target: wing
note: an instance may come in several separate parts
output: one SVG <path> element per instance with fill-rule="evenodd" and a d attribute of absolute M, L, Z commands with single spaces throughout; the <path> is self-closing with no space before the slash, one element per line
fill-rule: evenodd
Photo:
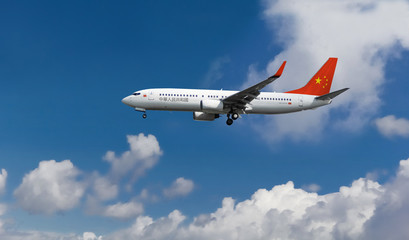
<path fill-rule="evenodd" d="M 276 73 L 265 80 L 254 85 L 246 89 L 236 93 L 222 100 L 224 104 L 225 108 L 238 109 L 245 109 L 246 104 L 250 103 L 253 100 L 260 94 L 260 90 L 281 76 L 282 73 L 286 63 L 286 61 L 284 61 L 281 66 Z"/>

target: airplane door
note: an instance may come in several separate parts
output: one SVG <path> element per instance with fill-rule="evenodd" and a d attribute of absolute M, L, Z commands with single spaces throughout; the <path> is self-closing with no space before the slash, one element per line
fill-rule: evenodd
<path fill-rule="evenodd" d="M 298 103 L 299 103 L 299 107 L 303 107 L 303 96 L 301 96 L 303 95 L 299 96 Z"/>
<path fill-rule="evenodd" d="M 148 95 L 148 100 L 154 100 L 154 96 L 153 92 L 150 92 Z"/>

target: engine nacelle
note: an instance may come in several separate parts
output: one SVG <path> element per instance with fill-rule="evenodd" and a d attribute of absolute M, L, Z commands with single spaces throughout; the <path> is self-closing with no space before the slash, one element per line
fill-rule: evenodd
<path fill-rule="evenodd" d="M 217 118 L 219 118 L 219 114 L 215 114 L 200 112 L 193 112 L 193 119 L 197 121 L 212 121 Z"/>
<path fill-rule="evenodd" d="M 202 100 L 200 103 L 200 107 L 203 112 L 212 113 L 219 113 L 223 112 L 223 103 L 221 100 L 205 99 L 207 100 Z"/>

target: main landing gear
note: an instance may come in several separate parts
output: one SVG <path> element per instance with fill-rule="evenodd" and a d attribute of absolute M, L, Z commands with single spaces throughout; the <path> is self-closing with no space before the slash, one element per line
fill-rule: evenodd
<path fill-rule="evenodd" d="M 231 117 L 230 119 L 230 114 L 227 114 L 227 118 L 228 118 L 226 122 L 226 124 L 230 126 L 231 125 L 233 124 L 233 120 L 235 120 L 239 118 L 239 114 L 235 113 L 233 113 L 232 112 Z"/>

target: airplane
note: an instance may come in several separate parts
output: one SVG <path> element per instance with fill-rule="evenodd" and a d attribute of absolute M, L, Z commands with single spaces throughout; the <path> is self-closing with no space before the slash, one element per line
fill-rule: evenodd
<path fill-rule="evenodd" d="M 330 90 L 338 58 L 329 58 L 326 62 L 310 80 L 305 86 L 298 89 L 282 93 L 274 92 L 261 92 L 260 90 L 280 77 L 285 67 L 286 61 L 284 61 L 276 73 L 265 80 L 241 91 L 215 90 L 193 89 L 161 88 L 140 90 L 122 99 L 123 103 L 131 107 L 135 110 L 143 113 L 142 117 L 147 118 L 146 111 L 151 110 L 180 111 L 188 111 L 193 112 L 193 119 L 199 121 L 212 121 L 218 118 L 223 114 L 227 115 L 226 125 L 232 125 L 233 121 L 238 119 L 243 114 L 279 114 L 297 112 L 304 110 L 313 109 L 330 104 L 335 97 L 349 89 L 345 88 L 332 92 Z"/>

